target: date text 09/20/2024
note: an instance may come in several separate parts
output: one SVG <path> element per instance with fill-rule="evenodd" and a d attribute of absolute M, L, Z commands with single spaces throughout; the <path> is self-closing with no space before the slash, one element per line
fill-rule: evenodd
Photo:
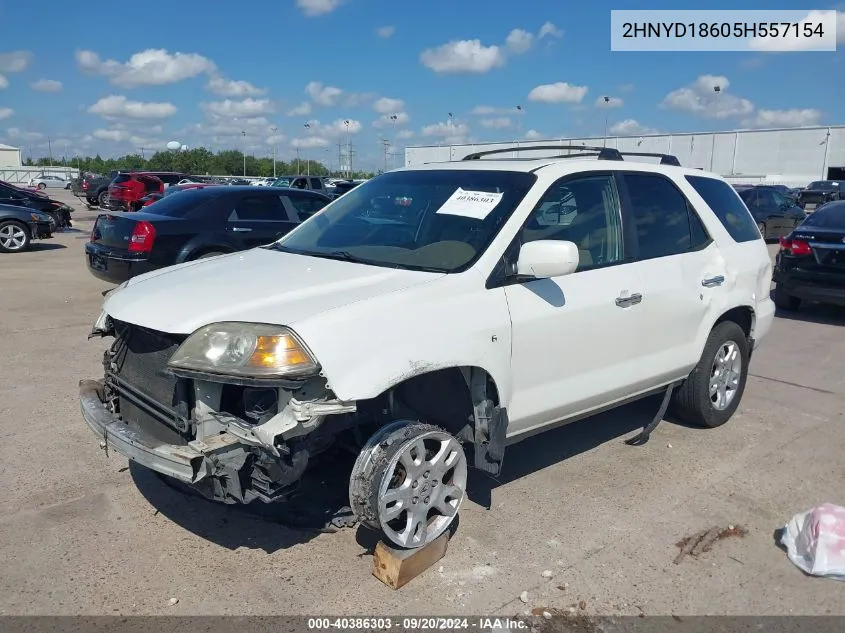
<path fill-rule="evenodd" d="M 376 630 L 389 631 L 395 628 L 399 630 L 471 630 L 486 631 L 519 630 L 527 629 L 529 624 L 523 620 L 500 617 L 453 617 L 418 617 L 367 617 L 309 618 L 307 622 L 307 630 L 366 630 L 371 631 Z"/>

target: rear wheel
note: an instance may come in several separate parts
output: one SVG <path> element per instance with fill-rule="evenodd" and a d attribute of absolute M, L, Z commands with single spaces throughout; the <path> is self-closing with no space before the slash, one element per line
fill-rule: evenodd
<path fill-rule="evenodd" d="M 46 185 L 43 183 L 38 183 L 37 188 L 38 190 L 42 190 L 46 188 Z"/>
<path fill-rule="evenodd" d="M 746 334 L 738 324 L 732 321 L 725 321 L 715 326 L 709 336 L 698 364 L 680 387 L 674 393 L 671 411 L 684 420 L 702 427 L 715 428 L 727 422 L 735 412 L 740 402 L 747 380 L 749 352 Z"/>
<path fill-rule="evenodd" d="M 107 203 L 108 199 L 108 191 L 102 191 L 97 197 L 97 202 L 100 207 L 105 207 Z"/>
<path fill-rule="evenodd" d="M 790 295 L 782 285 L 778 283 L 775 285 L 773 301 L 778 309 L 789 311 L 795 311 L 799 309 L 801 302 L 800 298 Z"/>
<path fill-rule="evenodd" d="M 20 252 L 26 250 L 30 244 L 30 234 L 27 227 L 21 223 L 13 220 L 0 222 L 0 252 Z"/>
<path fill-rule="evenodd" d="M 89 206 L 97 206 L 98 202 L 97 198 L 86 197 L 86 201 Z"/>

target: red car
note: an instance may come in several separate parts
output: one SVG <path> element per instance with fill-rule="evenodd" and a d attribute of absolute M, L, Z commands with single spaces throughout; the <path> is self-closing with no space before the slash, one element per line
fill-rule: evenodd
<path fill-rule="evenodd" d="M 164 192 L 159 192 L 151 193 L 143 197 L 139 202 L 141 208 L 149 206 L 166 196 L 183 191 L 194 189 L 200 189 L 217 185 L 209 183 L 188 183 L 181 185 L 173 185 L 165 189 Z"/>
<path fill-rule="evenodd" d="M 142 198 L 152 193 L 164 193 L 164 184 L 162 180 L 151 174 L 143 172 L 131 172 L 118 174 L 109 186 L 107 206 L 110 211 L 134 211 L 140 208 Z"/>

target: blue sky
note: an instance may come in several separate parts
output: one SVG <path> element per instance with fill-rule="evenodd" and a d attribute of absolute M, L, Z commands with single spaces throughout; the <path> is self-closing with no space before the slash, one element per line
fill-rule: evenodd
<path fill-rule="evenodd" d="M 125 3 L 88 0 L 83 3 L 60 4 L 34 18 L 32 8 L 21 2 L 0 3 L 0 23 L 22 27 L 4 30 L 0 53 L 0 141 L 42 156 L 50 138 L 54 156 L 100 153 L 105 156 L 162 149 L 169 140 L 213 149 L 240 148 L 265 157 L 275 144 L 281 157 L 293 157 L 298 147 L 302 156 L 337 163 L 337 143 L 350 137 L 361 167 L 381 166 L 385 138 L 398 154 L 406 145 L 604 134 L 605 116 L 611 133 L 637 135 L 654 131 L 687 131 L 845 123 L 843 43 L 837 52 L 758 53 L 754 52 L 610 52 L 610 9 L 677 9 L 678 2 L 585 2 L 473 0 L 317 0 L 243 1 L 237 4 L 190 0 Z M 799 1 L 770 0 L 766 9 L 845 9 Z M 734 2 L 707 8 L 738 8 Z"/>

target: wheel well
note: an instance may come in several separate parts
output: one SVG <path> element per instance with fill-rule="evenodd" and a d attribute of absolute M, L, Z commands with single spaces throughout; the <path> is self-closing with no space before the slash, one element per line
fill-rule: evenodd
<path fill-rule="evenodd" d="M 499 391 L 491 375 L 482 368 L 476 367 L 453 367 L 433 371 L 414 376 L 392 387 L 386 392 L 387 404 L 391 416 L 419 418 L 423 421 L 442 427 L 460 439 L 471 440 L 473 436 L 475 404 L 470 386 L 474 377 L 476 384 L 486 385 L 486 396 L 495 408 L 500 402 Z"/>
<path fill-rule="evenodd" d="M 208 253 L 215 252 L 223 253 L 227 253 L 231 252 L 230 250 L 222 247 L 203 247 L 191 253 L 187 260 L 188 261 L 192 261 Z"/>
<path fill-rule="evenodd" d="M 9 223 L 15 224 L 23 228 L 26 233 L 31 236 L 30 227 L 24 222 L 15 218 L 10 218 L 0 218 L 0 224 L 4 224 Z"/>
<path fill-rule="evenodd" d="M 755 315 L 753 309 L 747 306 L 739 306 L 728 311 L 721 315 L 714 324 L 714 327 L 725 321 L 731 321 L 737 323 L 741 328 L 747 337 L 751 337 L 754 327 Z"/>

